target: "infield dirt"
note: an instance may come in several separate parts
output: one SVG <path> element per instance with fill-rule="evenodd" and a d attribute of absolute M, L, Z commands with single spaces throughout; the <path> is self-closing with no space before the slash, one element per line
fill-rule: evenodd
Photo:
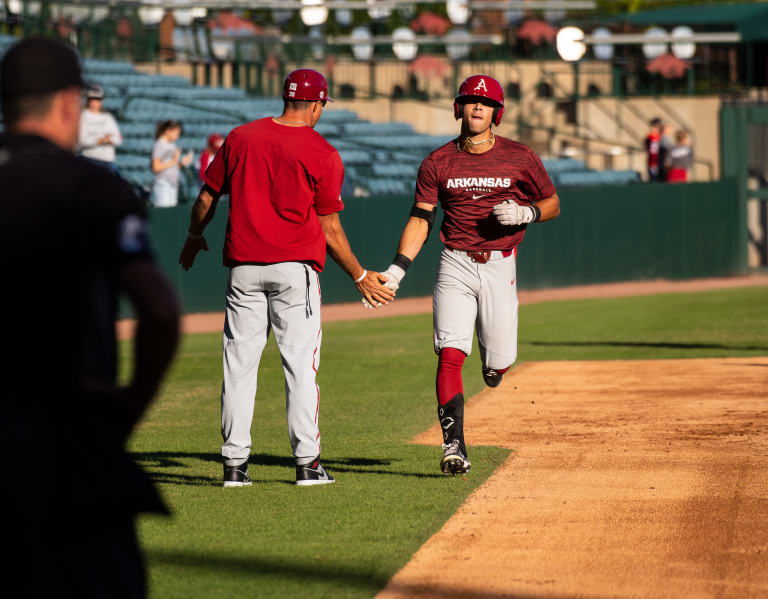
<path fill-rule="evenodd" d="M 465 429 L 470 452 L 473 445 L 499 445 L 515 450 L 508 460 L 414 556 L 379 595 L 379 599 L 450 597 L 474 598 L 657 597 L 768 597 L 768 357 L 649 361 L 531 362 L 514 369 L 497 389 L 487 389 L 467 403 Z M 442 435 L 436 426 L 414 441 L 438 446 Z"/>

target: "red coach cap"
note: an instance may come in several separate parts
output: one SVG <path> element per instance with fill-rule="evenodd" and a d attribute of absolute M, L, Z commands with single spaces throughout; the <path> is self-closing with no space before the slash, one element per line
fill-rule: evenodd
<path fill-rule="evenodd" d="M 504 110 L 504 94 L 501 84 L 495 79 L 487 75 L 473 75 L 462 81 L 454 103 L 454 113 L 457 120 L 461 118 L 461 112 L 460 105 L 466 103 L 470 98 L 477 97 L 486 98 L 496 103 L 498 106 L 494 111 L 493 122 L 497 127 L 500 123 Z"/>
<path fill-rule="evenodd" d="M 310 69 L 299 69 L 290 73 L 286 78 L 284 84 L 282 97 L 286 99 L 312 101 L 333 101 L 328 95 L 328 84 L 324 75 L 317 71 Z"/>

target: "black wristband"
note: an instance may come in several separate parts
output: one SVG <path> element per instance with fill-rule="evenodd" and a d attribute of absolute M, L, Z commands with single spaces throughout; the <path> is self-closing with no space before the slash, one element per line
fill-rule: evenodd
<path fill-rule="evenodd" d="M 402 253 L 397 253 L 392 262 L 393 264 L 398 266 L 404 270 L 402 271 L 407 271 L 412 262 L 413 261 Z"/>
<path fill-rule="evenodd" d="M 540 220 L 541 216 L 541 211 L 535 204 L 531 204 L 531 208 L 533 209 L 534 213 L 534 217 L 532 223 L 534 223 Z"/>

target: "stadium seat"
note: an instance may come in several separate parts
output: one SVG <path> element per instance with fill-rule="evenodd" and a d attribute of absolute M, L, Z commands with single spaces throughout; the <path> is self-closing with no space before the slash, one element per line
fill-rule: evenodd
<path fill-rule="evenodd" d="M 196 86 L 184 77 L 139 73 L 129 61 L 85 58 L 83 64 L 86 80 L 102 85 L 106 95 L 103 107 L 117 116 L 125 143 L 118 147 L 116 165 L 122 176 L 138 186 L 150 187 L 153 180 L 149 159 L 154 142 L 155 125 L 161 120 L 180 120 L 184 128 L 179 144 L 184 151 L 193 150 L 197 158 L 206 145 L 210 133 L 226 135 L 235 127 L 245 122 L 279 114 L 282 110 L 282 99 L 254 97 L 240 89 Z M 347 181 L 376 195 L 412 194 L 421 161 L 430 152 L 453 139 L 453 135 L 424 135 L 416 133 L 410 124 L 397 122 L 371 122 L 359 119 L 356 112 L 328 106 L 316 128 L 339 151 L 345 166 Z M 640 175 L 633 171 L 589 171 L 583 161 L 566 158 L 543 159 L 544 165 L 555 183 L 561 185 L 627 184 L 640 181 Z M 12 36 L 0 35 L 0 54 L 17 39 Z"/>

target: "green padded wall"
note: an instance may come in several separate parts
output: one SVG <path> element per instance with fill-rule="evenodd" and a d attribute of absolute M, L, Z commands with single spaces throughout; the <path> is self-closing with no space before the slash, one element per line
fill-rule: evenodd
<path fill-rule="evenodd" d="M 656 184 L 560 188 L 562 214 L 556 221 L 531 225 L 519 251 L 519 286 L 524 289 L 659 278 L 676 279 L 732 275 L 746 272 L 738 231 L 737 185 L 734 180 L 710 183 Z M 161 265 L 171 277 L 181 295 L 185 312 L 218 311 L 223 309 L 227 271 L 221 264 L 221 251 L 226 220 L 226 203 L 222 203 L 206 233 L 212 251 L 201 255 L 191 271 L 183 272 L 178 264 L 178 256 L 189 222 L 189 206 L 167 209 L 154 209 L 151 213 L 153 242 Z M 364 266 L 382 270 L 389 265 L 413 201 L 411 197 L 350 198 L 341 217 L 351 244 Z M 412 266 L 399 293 L 401 297 L 430 295 L 441 245 L 435 230 L 426 246 Z M 324 303 L 355 300 L 360 297 L 349 279 L 330 259 L 321 279 Z"/>

